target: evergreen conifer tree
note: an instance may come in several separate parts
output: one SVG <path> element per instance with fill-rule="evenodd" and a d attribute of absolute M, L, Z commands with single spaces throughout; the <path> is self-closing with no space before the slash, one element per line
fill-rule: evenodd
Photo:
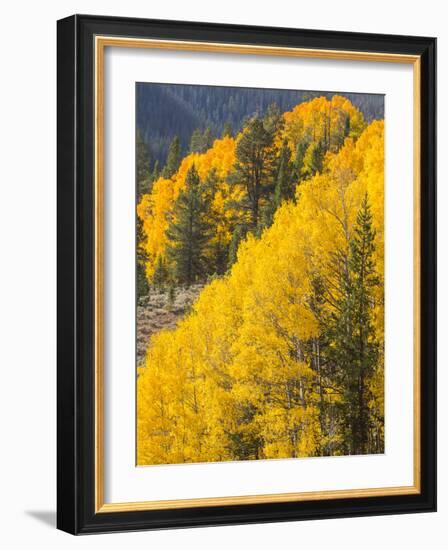
<path fill-rule="evenodd" d="M 170 178 L 175 174 L 179 167 L 181 159 L 181 146 L 180 141 L 178 136 L 175 136 L 172 141 L 169 148 L 165 167 L 163 171 L 163 176 L 166 178 Z"/>
<path fill-rule="evenodd" d="M 308 146 L 307 142 L 301 139 L 297 145 L 295 157 L 294 162 L 294 169 L 296 177 L 299 182 L 303 173 L 305 156 Z"/>
<path fill-rule="evenodd" d="M 322 145 L 319 140 L 318 142 L 311 142 L 306 151 L 303 162 L 302 176 L 305 178 L 309 178 L 322 171 L 323 167 L 324 150 Z"/>
<path fill-rule="evenodd" d="M 148 146 L 139 130 L 137 130 L 136 141 L 136 169 L 137 191 L 137 200 L 139 200 L 142 194 L 150 192 L 150 158 Z"/>
<path fill-rule="evenodd" d="M 237 225 L 233 231 L 231 241 L 229 246 L 228 259 L 227 269 L 230 270 L 233 264 L 236 262 L 237 258 L 238 247 L 239 247 L 241 241 L 245 238 L 247 231 L 245 227 L 241 225 Z"/>
<path fill-rule="evenodd" d="M 351 241 L 349 266 L 352 273 L 352 277 L 354 336 L 357 357 L 354 358 L 355 372 L 355 383 L 357 398 L 353 408 L 356 412 L 355 417 L 352 421 L 352 435 L 355 452 L 362 454 L 367 452 L 369 421 L 369 412 L 368 408 L 369 394 L 368 381 L 377 362 L 378 346 L 373 340 L 372 336 L 374 332 L 372 321 L 373 289 L 380 283 L 375 267 L 374 255 L 375 247 L 375 230 L 372 224 L 372 219 L 367 192 L 357 216 L 354 235 Z"/>
<path fill-rule="evenodd" d="M 223 275 L 227 269 L 228 253 L 229 244 L 224 233 L 216 230 L 216 226 L 225 226 L 227 222 L 226 218 L 226 214 L 224 210 L 219 208 L 213 208 L 213 199 L 218 191 L 220 182 L 216 168 L 212 168 L 207 175 L 205 180 L 202 185 L 204 197 L 210 207 L 208 218 L 215 229 L 211 231 L 212 235 L 208 247 L 208 253 L 209 261 L 208 270 L 210 274 Z"/>
<path fill-rule="evenodd" d="M 284 121 L 283 114 L 279 107 L 276 103 L 271 103 L 268 107 L 265 114 L 263 122 L 266 130 L 271 133 L 278 133 L 282 129 L 284 125 Z"/>
<path fill-rule="evenodd" d="M 262 209 L 257 234 L 260 235 L 263 229 L 272 225 L 275 212 L 284 200 L 293 200 L 295 196 L 296 178 L 296 173 L 291 158 L 291 152 L 287 140 L 283 140 L 278 159 L 278 165 L 274 191 L 265 204 Z"/>
<path fill-rule="evenodd" d="M 346 137 L 350 135 L 351 124 L 350 123 L 350 114 L 347 113 L 345 120 L 344 135 L 344 137 Z"/>
<path fill-rule="evenodd" d="M 153 170 L 151 174 L 151 181 L 152 183 L 156 181 L 159 177 L 159 162 L 157 159 L 154 163 Z"/>
<path fill-rule="evenodd" d="M 223 128 L 222 135 L 223 139 L 225 137 L 233 137 L 233 132 L 231 123 L 228 121 L 226 121 Z"/>
<path fill-rule="evenodd" d="M 152 277 L 152 281 L 154 285 L 162 289 L 168 281 L 169 277 L 169 273 L 166 262 L 165 258 L 161 255 L 159 255 L 156 261 L 154 273 Z"/>
<path fill-rule="evenodd" d="M 335 311 L 329 318 L 327 336 L 329 343 L 327 354 L 331 363 L 338 366 L 338 379 L 343 397 L 342 414 L 344 418 L 345 434 L 345 453 L 350 454 L 365 454 L 368 449 L 369 425 L 369 382 L 376 364 L 378 355 L 378 345 L 374 338 L 374 330 L 372 323 L 373 292 L 380 282 L 375 270 L 374 254 L 375 248 L 375 231 L 372 224 L 372 217 L 366 193 L 359 210 L 353 236 L 347 253 L 340 252 L 334 254 L 334 268 L 338 275 L 338 296 Z"/>
<path fill-rule="evenodd" d="M 141 219 L 137 216 L 136 221 L 136 272 L 137 297 L 140 298 L 147 295 L 149 289 L 148 282 L 146 275 L 145 267 L 147 259 L 142 243 L 144 240 L 143 227 L 143 223 Z"/>
<path fill-rule="evenodd" d="M 212 147 L 214 142 L 215 138 L 210 127 L 207 127 L 205 131 L 204 130 L 203 139 L 202 152 L 205 152 Z"/>
<path fill-rule="evenodd" d="M 190 143 L 190 148 L 189 146 L 190 153 L 201 152 L 202 148 L 203 140 L 203 136 L 201 130 L 197 127 L 193 132 L 191 136 Z"/>
<path fill-rule="evenodd" d="M 186 177 L 186 189 L 180 193 L 173 210 L 173 220 L 168 229 L 167 233 L 169 240 L 167 250 L 168 256 L 174 265 L 175 278 L 180 283 L 190 285 L 196 281 L 204 279 L 207 274 L 207 252 L 210 236 L 210 223 L 207 218 L 209 210 L 209 199 L 201 188 L 199 176 L 193 164 Z"/>
<path fill-rule="evenodd" d="M 294 167 L 291 161 L 291 152 L 287 142 L 285 139 L 280 150 L 278 165 L 278 170 L 274 195 L 274 201 L 277 208 L 283 200 L 289 200 L 294 199 L 295 194 Z"/>
<path fill-rule="evenodd" d="M 255 117 L 248 121 L 241 138 L 238 142 L 236 150 L 236 160 L 233 171 L 229 178 L 230 182 L 244 187 L 246 192 L 245 197 L 237 204 L 241 209 L 249 212 L 249 222 L 253 231 L 257 229 L 260 216 L 260 202 L 272 193 L 276 164 L 276 153 L 274 145 L 274 132 L 266 129 L 261 118 Z"/>

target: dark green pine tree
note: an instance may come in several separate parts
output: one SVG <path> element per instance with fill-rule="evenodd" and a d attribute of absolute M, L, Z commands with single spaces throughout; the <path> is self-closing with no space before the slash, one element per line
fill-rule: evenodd
<path fill-rule="evenodd" d="M 137 193 L 137 202 L 143 194 L 149 192 L 151 181 L 149 148 L 138 128 L 136 138 L 136 171 Z"/>
<path fill-rule="evenodd" d="M 308 146 L 308 142 L 301 140 L 297 145 L 295 157 L 294 162 L 294 168 L 297 180 L 300 181 L 303 173 L 305 156 Z"/>
<path fill-rule="evenodd" d="M 215 139 L 215 137 L 210 127 L 207 127 L 203 135 L 203 144 L 202 151 L 200 152 L 205 152 L 212 147 Z"/>
<path fill-rule="evenodd" d="M 284 121 L 283 114 L 279 107 L 276 103 L 273 103 L 268 106 L 263 121 L 265 129 L 269 132 L 273 134 L 278 133 L 282 129 L 284 125 Z"/>
<path fill-rule="evenodd" d="M 322 172 L 323 166 L 323 160 L 325 151 L 320 141 L 318 142 L 312 142 L 308 147 L 305 154 L 303 163 L 302 176 L 305 178 L 309 178 L 313 176 L 317 173 Z"/>
<path fill-rule="evenodd" d="M 259 222 L 255 231 L 253 232 L 255 236 L 260 237 L 264 229 L 270 227 L 273 222 L 275 213 L 280 203 L 277 200 L 275 192 L 268 198 L 265 204 L 261 207 L 261 211 L 260 215 Z"/>
<path fill-rule="evenodd" d="M 222 137 L 233 137 L 233 132 L 231 123 L 228 121 L 227 120 L 224 124 L 222 133 Z"/>
<path fill-rule="evenodd" d="M 152 277 L 152 282 L 156 287 L 160 288 L 164 288 L 169 281 L 170 277 L 169 276 L 169 271 L 166 262 L 165 258 L 161 255 L 159 255 L 156 261 L 154 273 Z"/>
<path fill-rule="evenodd" d="M 159 162 L 157 159 L 154 163 L 153 170 L 151 174 L 151 183 L 155 182 L 159 177 L 160 173 L 159 172 Z"/>
<path fill-rule="evenodd" d="M 291 160 L 291 152 L 286 139 L 282 143 L 278 159 L 278 167 L 274 192 L 263 208 L 258 231 L 259 234 L 266 227 L 270 227 L 273 222 L 275 212 L 284 200 L 293 200 L 295 196 L 296 176 L 294 166 Z"/>
<path fill-rule="evenodd" d="M 236 262 L 238 249 L 241 242 L 245 237 L 247 233 L 247 228 L 242 225 L 237 225 L 233 231 L 231 241 L 229 246 L 228 257 L 227 269 L 230 270 L 234 263 Z"/>
<path fill-rule="evenodd" d="M 354 399 L 353 390 L 354 371 L 353 366 L 353 358 L 355 353 L 353 334 L 354 330 L 353 321 L 353 311 L 354 307 L 351 274 L 349 267 L 349 250 L 341 249 L 332 253 L 329 265 L 329 275 L 325 278 L 324 285 L 320 288 L 325 303 L 330 305 L 330 313 L 326 315 L 325 309 L 320 308 L 321 339 L 323 344 L 322 353 L 322 364 L 326 365 L 327 379 L 332 390 L 342 397 L 336 401 L 333 407 L 333 424 L 340 427 L 341 439 L 336 448 L 333 442 L 328 442 L 337 454 L 355 454 L 352 439 L 352 431 L 351 427 L 352 413 L 351 405 Z M 319 296 L 316 302 L 319 303 Z"/>
<path fill-rule="evenodd" d="M 228 253 L 229 244 L 226 241 L 224 235 L 220 235 L 215 233 L 214 237 L 210 242 L 208 246 L 208 255 L 209 261 L 208 270 L 210 274 L 223 275 L 227 269 Z M 220 182 L 216 168 L 212 168 L 207 175 L 202 185 L 204 198 L 209 206 L 210 210 L 208 214 L 209 218 L 213 221 L 213 226 L 224 225 L 227 223 L 225 212 L 213 210 L 212 204 Z"/>
<path fill-rule="evenodd" d="M 291 152 L 287 140 L 285 139 L 282 144 L 280 151 L 278 163 L 278 170 L 274 195 L 274 200 L 277 208 L 283 200 L 290 200 L 295 198 L 295 190 L 296 184 L 295 179 L 294 166 L 291 160 Z"/>
<path fill-rule="evenodd" d="M 342 415 L 345 428 L 344 439 L 344 453 L 349 454 L 364 454 L 369 452 L 369 429 L 370 425 L 368 404 L 370 397 L 368 382 L 374 371 L 378 357 L 378 344 L 375 340 L 372 322 L 372 307 L 374 303 L 374 291 L 380 282 L 375 270 L 374 256 L 375 246 L 375 231 L 372 224 L 372 217 L 366 194 L 363 200 L 357 218 L 348 253 L 340 252 L 334 255 L 333 262 L 334 270 L 337 275 L 338 297 L 335 302 L 334 312 L 330 317 L 326 336 L 328 344 L 327 353 L 328 359 L 334 366 L 335 378 L 343 396 Z"/>
<path fill-rule="evenodd" d="M 137 298 L 145 297 L 148 293 L 149 288 L 148 281 L 146 276 L 145 267 L 147 259 L 145 252 L 142 245 L 144 239 L 143 230 L 143 222 L 138 216 L 136 219 L 136 239 L 137 243 L 136 250 L 136 276 L 137 294 Z"/>
<path fill-rule="evenodd" d="M 136 199 L 138 203 L 142 195 L 149 192 L 151 188 L 150 161 L 149 149 L 141 134 L 140 130 L 137 130 L 136 141 L 136 188 L 137 195 Z M 142 245 L 144 238 L 142 221 L 137 216 L 136 221 L 136 274 L 137 296 L 139 298 L 145 296 L 148 291 L 148 283 L 145 271 L 145 264 L 147 259 Z"/>
<path fill-rule="evenodd" d="M 210 206 L 208 195 L 202 192 L 199 176 L 194 164 L 187 173 L 185 190 L 181 192 L 175 204 L 173 212 L 173 221 L 168 228 L 167 235 L 169 240 L 167 250 L 168 256 L 174 265 L 174 273 L 177 282 L 188 285 L 200 280 L 204 280 L 208 273 L 208 263 L 206 254 L 211 234 L 211 225 L 207 218 Z"/>
<path fill-rule="evenodd" d="M 353 363 L 354 369 L 353 391 L 356 395 L 356 400 L 351 409 L 355 413 L 351 423 L 353 444 L 354 449 L 357 454 L 368 453 L 369 419 L 368 402 L 370 398 L 368 382 L 374 371 L 378 357 L 378 344 L 374 340 L 374 331 L 372 323 L 372 307 L 374 303 L 374 290 L 380 283 L 375 267 L 374 255 L 375 249 L 375 233 L 367 193 L 358 212 L 354 235 L 351 241 L 349 265 L 352 275 L 354 341 L 356 352 Z"/>
<path fill-rule="evenodd" d="M 244 198 L 237 205 L 240 209 L 249 213 L 249 223 L 252 231 L 257 231 L 260 215 L 260 203 L 267 198 L 273 190 L 276 164 L 276 152 L 274 146 L 274 131 L 266 129 L 261 118 L 255 117 L 246 123 L 245 130 L 237 145 L 236 152 L 236 159 L 233 170 L 229 177 L 229 182 L 235 184 L 244 186 L 246 193 Z"/>
<path fill-rule="evenodd" d="M 208 127 L 202 133 L 200 129 L 195 129 L 191 136 L 189 149 L 191 153 L 203 153 L 212 147 L 214 142 L 215 138 L 210 127 Z"/>
<path fill-rule="evenodd" d="M 193 131 L 193 132 L 191 136 L 189 149 L 190 153 L 197 153 L 201 152 L 203 143 L 203 135 L 200 129 L 198 128 Z"/>
<path fill-rule="evenodd" d="M 166 164 L 163 171 L 163 177 L 168 178 L 172 177 L 178 169 L 181 161 L 181 146 L 179 137 L 175 136 L 172 141 L 169 147 Z"/>
<path fill-rule="evenodd" d="M 341 130 L 337 132 L 336 145 L 337 149 L 341 148 L 344 143 L 345 139 L 350 135 L 350 129 L 351 131 L 350 124 L 351 126 L 350 115 L 346 114 L 343 124 L 343 128 L 341 128 Z"/>
<path fill-rule="evenodd" d="M 350 114 L 347 114 L 346 116 L 344 130 L 344 137 L 345 137 L 349 136 L 351 128 L 351 125 Z"/>

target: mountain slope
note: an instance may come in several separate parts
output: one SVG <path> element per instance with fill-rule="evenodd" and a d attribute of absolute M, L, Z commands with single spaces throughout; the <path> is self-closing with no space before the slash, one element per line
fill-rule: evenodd
<path fill-rule="evenodd" d="M 178 135 L 181 142 L 183 156 L 187 153 L 191 135 L 196 128 L 204 129 L 210 127 L 215 136 L 221 136 L 225 122 L 230 122 L 234 132 L 239 130 L 244 120 L 255 113 L 264 113 L 270 104 L 276 103 L 282 112 L 288 111 L 297 104 L 315 97 L 324 96 L 331 99 L 337 92 L 324 92 L 224 87 L 189 85 L 137 83 L 136 91 L 136 112 L 137 126 L 150 148 L 152 159 L 165 164 L 168 147 L 174 136 Z M 343 93 L 361 111 L 367 122 L 384 117 L 384 96 L 373 94 L 357 94 Z"/>

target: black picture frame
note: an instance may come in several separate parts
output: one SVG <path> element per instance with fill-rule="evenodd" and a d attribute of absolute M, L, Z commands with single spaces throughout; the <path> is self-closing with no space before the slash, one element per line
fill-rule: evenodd
<path fill-rule="evenodd" d="M 57 435 L 58 439 L 57 474 L 57 528 L 73 534 L 314 519 L 436 511 L 436 42 L 435 38 L 246 26 L 78 15 L 57 21 L 57 81 L 58 103 L 57 111 L 58 245 L 58 307 Z M 95 261 L 94 228 L 95 219 L 94 198 L 95 129 L 94 124 L 94 39 L 96 35 L 261 45 L 269 46 L 418 55 L 421 61 L 421 164 L 421 274 L 421 314 L 420 321 L 421 353 L 421 490 L 419 494 L 201 507 L 95 513 L 95 462 L 94 319 L 95 300 L 94 291 Z"/>

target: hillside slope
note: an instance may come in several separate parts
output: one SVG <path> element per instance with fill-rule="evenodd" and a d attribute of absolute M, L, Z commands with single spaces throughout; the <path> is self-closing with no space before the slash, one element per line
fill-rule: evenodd
<path fill-rule="evenodd" d="M 136 91 L 137 119 L 137 126 L 149 146 L 153 160 L 157 159 L 162 166 L 165 162 L 169 144 L 175 135 L 180 136 L 183 156 L 187 153 L 191 135 L 196 128 L 204 129 L 210 127 L 215 136 L 221 136 L 225 122 L 230 122 L 234 131 L 239 130 L 245 119 L 257 112 L 263 114 L 271 103 L 276 103 L 282 112 L 287 111 L 296 105 L 311 98 L 321 96 L 331 99 L 336 93 L 304 91 L 185 85 L 138 83 Z M 384 96 L 372 94 L 357 94 L 343 93 L 354 105 L 361 110 L 367 122 L 384 117 Z"/>

